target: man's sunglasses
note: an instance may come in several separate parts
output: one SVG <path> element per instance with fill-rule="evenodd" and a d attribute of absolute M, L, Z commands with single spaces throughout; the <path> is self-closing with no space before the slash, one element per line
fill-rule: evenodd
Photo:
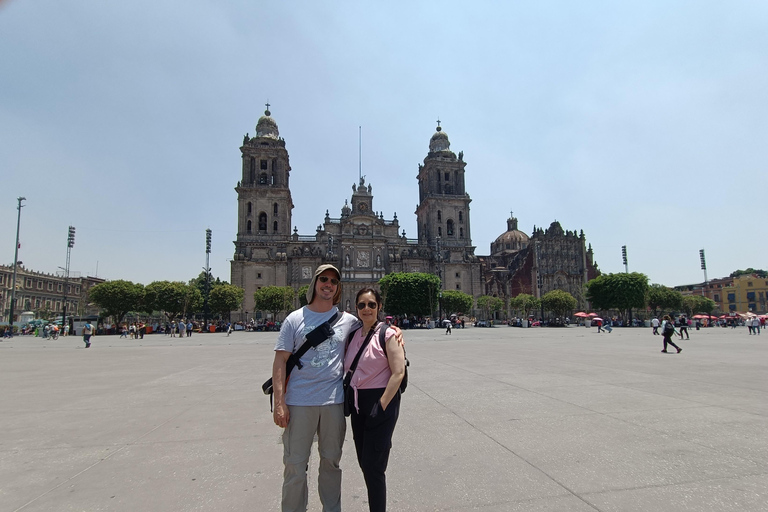
<path fill-rule="evenodd" d="M 378 305 L 376 302 L 370 302 L 364 303 L 366 302 L 361 302 L 357 304 L 357 309 L 362 310 L 366 308 L 366 306 L 370 309 L 377 309 Z"/>
<path fill-rule="evenodd" d="M 326 276 L 318 276 L 318 280 L 323 283 L 330 281 L 332 285 L 336 285 L 340 284 L 338 279 Z"/>

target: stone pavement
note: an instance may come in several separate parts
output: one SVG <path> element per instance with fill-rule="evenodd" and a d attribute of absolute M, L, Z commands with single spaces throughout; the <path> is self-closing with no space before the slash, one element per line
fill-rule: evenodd
<path fill-rule="evenodd" d="M 745 328 L 693 330 L 681 354 L 661 354 L 661 336 L 652 336 L 649 329 L 616 329 L 610 334 L 597 334 L 594 328 L 466 328 L 446 337 L 443 330 L 405 331 L 411 376 L 395 437 L 389 471 L 390 511 L 765 511 L 768 507 L 768 334 L 748 336 Z M 0 511 L 279 511 L 282 447 L 260 384 L 270 375 L 275 333 L 239 333 L 197 335 L 179 340 L 153 334 L 137 341 L 98 336 L 87 351 L 78 337 L 47 341 L 27 337 L 0 342 Z M 348 429 L 344 457 L 343 510 L 367 511 L 366 494 Z M 320 511 L 316 492 L 317 456 L 310 461 L 310 511 Z"/>

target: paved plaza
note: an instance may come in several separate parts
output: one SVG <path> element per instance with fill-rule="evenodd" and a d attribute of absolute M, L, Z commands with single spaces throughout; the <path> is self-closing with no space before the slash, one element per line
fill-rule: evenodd
<path fill-rule="evenodd" d="M 406 330 L 410 383 L 403 400 L 388 473 L 390 511 L 624 511 L 765 511 L 768 507 L 768 333 L 749 337 L 746 328 L 691 330 L 691 341 L 681 341 L 682 354 L 661 354 L 661 336 L 652 336 L 649 329 L 615 329 L 611 334 L 597 334 L 594 328 L 467 328 L 446 336 L 443 330 Z M 142 340 L 119 340 L 117 336 L 96 337 L 90 350 L 77 337 L 48 341 L 23 336 L 0 344 L 0 511 L 278 511 L 282 469 L 281 430 L 275 426 L 260 385 L 270 374 L 276 333 L 238 333 L 197 334 L 188 339 L 151 335 Z M 344 511 L 367 511 L 366 494 L 349 430 L 345 441 L 343 501 Z M 316 493 L 317 454 L 310 461 L 310 511 L 321 511 Z"/>

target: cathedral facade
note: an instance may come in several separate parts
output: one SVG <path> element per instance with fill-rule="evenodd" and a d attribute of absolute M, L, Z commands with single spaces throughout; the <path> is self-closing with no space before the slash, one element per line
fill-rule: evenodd
<path fill-rule="evenodd" d="M 340 269 L 344 286 L 340 307 L 352 312 L 356 291 L 365 286 L 378 288 L 378 280 L 390 272 L 421 272 L 439 275 L 443 290 L 459 290 L 477 297 L 487 294 L 508 297 L 523 292 L 538 295 L 554 288 L 580 291 L 592 269 L 591 250 L 584 247 L 585 235 L 565 234 L 556 222 L 547 230 L 536 230 L 531 238 L 521 232 L 516 244 L 505 242 L 517 220 L 510 218 L 509 230 L 493 243 L 491 256 L 476 256 L 471 240 L 469 196 L 465 188 L 465 163 L 461 152 L 457 155 L 451 151 L 448 137 L 439 125 L 429 143 L 429 150 L 418 170 L 419 201 L 416 211 L 418 238 L 412 239 L 401 232 L 397 216 L 389 220 L 374 209 L 372 186 L 361 177 L 336 218 L 327 209 L 323 222 L 313 235 L 300 235 L 295 227 L 291 233 L 291 213 L 294 206 L 291 197 L 289 156 L 275 121 L 269 110 L 258 120 L 255 137 L 245 136 L 240 148 L 242 159 L 241 177 L 235 189 L 238 197 L 238 226 L 234 257 L 231 263 L 231 283 L 246 290 L 240 319 L 254 317 L 254 292 L 262 286 L 289 286 L 297 290 L 310 282 L 317 266 L 328 262 Z M 539 249 L 537 263 L 532 267 L 531 240 Z M 540 274 L 547 285 L 534 291 L 530 283 L 536 283 Z"/>

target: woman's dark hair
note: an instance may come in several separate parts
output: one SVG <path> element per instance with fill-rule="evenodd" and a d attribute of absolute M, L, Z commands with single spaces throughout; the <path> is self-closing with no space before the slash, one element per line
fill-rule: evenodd
<path fill-rule="evenodd" d="M 359 290 L 356 296 L 355 303 L 355 307 L 359 300 L 360 296 L 364 294 L 369 293 L 373 294 L 378 305 L 380 310 L 383 306 L 381 297 L 380 293 L 376 290 L 370 287 L 366 287 Z"/>

